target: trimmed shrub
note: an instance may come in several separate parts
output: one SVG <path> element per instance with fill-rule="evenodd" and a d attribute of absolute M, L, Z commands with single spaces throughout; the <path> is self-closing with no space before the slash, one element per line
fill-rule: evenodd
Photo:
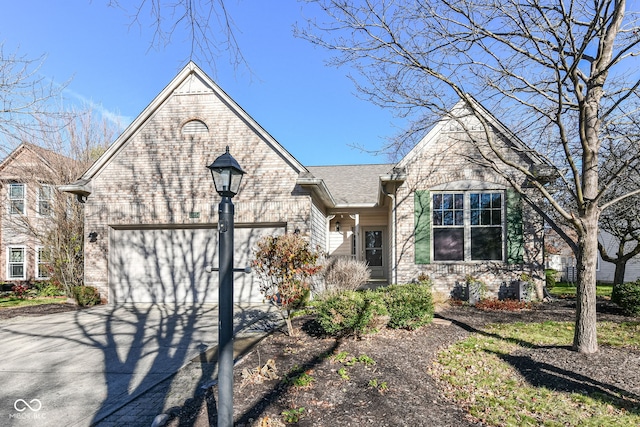
<path fill-rule="evenodd" d="M 77 304 L 83 307 L 86 307 L 95 305 L 100 304 L 100 297 L 98 292 L 96 288 L 91 286 L 72 286 L 71 289 L 71 293 Z"/>
<path fill-rule="evenodd" d="M 551 289 L 556 285 L 557 281 L 558 271 L 557 271 L 553 269 L 545 269 L 545 282 L 547 289 Z"/>
<path fill-rule="evenodd" d="M 37 291 L 38 296 L 44 297 L 48 297 L 63 296 L 65 293 L 61 286 L 57 286 L 49 282 L 36 282 L 35 287 Z"/>
<path fill-rule="evenodd" d="M 625 285 L 623 284 L 616 284 L 614 283 L 612 288 L 611 301 L 620 306 L 621 305 L 619 289 Z"/>
<path fill-rule="evenodd" d="M 413 330 L 425 325 L 431 323 L 434 313 L 434 308 L 432 292 L 430 286 L 423 284 L 401 284 L 378 289 L 378 292 L 383 295 L 390 317 L 388 327 L 397 329 L 401 328 Z"/>
<path fill-rule="evenodd" d="M 614 287 L 616 289 L 615 298 L 612 295 L 612 300 L 621 307 L 626 316 L 640 316 L 640 280 L 637 281 L 621 284 Z"/>
<path fill-rule="evenodd" d="M 386 324 L 389 318 L 386 306 L 381 294 L 373 291 L 342 291 L 315 302 L 317 319 L 324 332 L 330 335 L 339 336 L 354 335 L 359 336 L 374 333 L 383 328 Z"/>

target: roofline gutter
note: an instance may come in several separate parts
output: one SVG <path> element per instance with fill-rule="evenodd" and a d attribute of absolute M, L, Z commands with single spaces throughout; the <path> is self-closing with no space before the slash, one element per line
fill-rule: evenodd
<path fill-rule="evenodd" d="M 90 183 L 82 180 L 70 184 L 58 186 L 58 190 L 76 195 L 78 202 L 84 203 L 88 197 L 92 192 Z"/>
<path fill-rule="evenodd" d="M 380 182 L 380 191 L 379 193 L 378 204 L 382 206 L 384 197 L 389 195 L 384 188 L 386 183 L 393 183 L 396 188 L 406 181 L 407 176 L 404 168 L 393 168 L 394 173 L 385 175 L 381 175 L 379 178 Z"/>
<path fill-rule="evenodd" d="M 337 209 L 344 209 L 351 210 L 356 209 L 373 208 L 378 207 L 378 203 L 361 203 L 359 204 L 339 204 L 332 207 L 332 208 Z"/>
<path fill-rule="evenodd" d="M 328 189 L 325 183 L 322 179 L 314 178 L 298 178 L 296 184 L 308 189 L 314 194 L 319 197 L 322 201 L 327 207 L 332 208 L 336 207 L 336 203 L 334 199 Z"/>

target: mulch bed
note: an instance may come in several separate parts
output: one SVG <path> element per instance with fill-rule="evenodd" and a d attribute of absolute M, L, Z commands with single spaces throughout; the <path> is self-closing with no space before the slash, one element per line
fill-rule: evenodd
<path fill-rule="evenodd" d="M 4 320 L 20 316 L 30 317 L 39 316 L 69 311 L 75 311 L 81 309 L 80 307 L 74 304 L 64 303 L 53 303 L 49 304 L 43 304 L 27 306 L 4 308 L 0 309 L 0 320 Z"/>
<path fill-rule="evenodd" d="M 278 331 L 263 340 L 237 364 L 234 370 L 234 418 L 237 426 L 282 426 L 283 414 L 293 415 L 295 409 L 301 408 L 296 426 L 478 426 L 483 425 L 453 403 L 444 398 L 437 383 L 428 373 L 438 351 L 462 339 L 487 324 L 518 321 L 537 322 L 548 320 L 573 322 L 575 318 L 575 303 L 571 300 L 556 300 L 533 309 L 516 312 L 498 311 L 482 311 L 469 307 L 444 307 L 440 309 L 433 324 L 415 331 L 387 330 L 361 340 L 349 338 L 336 339 L 320 336 L 311 316 L 296 318 L 293 325 L 300 330 L 293 339 Z M 530 372 L 528 379 L 532 384 L 570 391 L 626 392 L 640 399 L 640 351 L 602 347 L 595 355 L 581 355 L 563 347 L 525 349 L 521 354 L 514 354 L 514 363 L 520 363 L 521 372 Z M 215 426 L 217 389 L 213 387 L 172 415 L 170 426 Z M 619 322 L 640 320 L 623 316 L 615 305 L 603 300 L 598 302 L 598 319 Z M 374 360 L 376 365 L 368 366 L 359 362 L 351 364 L 337 361 L 336 356 L 344 352 L 353 357 L 365 355 Z M 278 379 L 265 379 L 262 383 L 255 369 L 265 366 L 270 359 L 274 361 Z M 297 387 L 285 379 L 303 371 L 315 380 L 308 387 Z M 539 372 L 555 371 L 563 373 L 565 380 L 556 375 L 543 375 Z M 264 373 L 273 374 L 266 368 Z"/>

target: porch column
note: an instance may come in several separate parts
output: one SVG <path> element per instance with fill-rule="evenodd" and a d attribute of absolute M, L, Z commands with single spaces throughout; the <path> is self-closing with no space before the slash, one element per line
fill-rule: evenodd
<path fill-rule="evenodd" d="M 331 220 L 335 218 L 335 215 L 328 215 L 327 218 L 326 222 L 325 239 L 325 252 L 329 255 L 333 254 L 332 253 L 331 241 L 330 232 L 331 231 L 330 224 Z"/>
<path fill-rule="evenodd" d="M 355 246 L 356 260 L 361 260 L 363 259 L 361 238 L 360 233 L 360 229 L 359 214 L 357 213 L 349 216 L 355 221 L 355 226 L 354 230 L 355 234 Z"/>

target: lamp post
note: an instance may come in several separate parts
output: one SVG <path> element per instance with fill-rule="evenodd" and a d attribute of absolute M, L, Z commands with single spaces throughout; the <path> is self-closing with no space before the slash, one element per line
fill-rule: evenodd
<path fill-rule="evenodd" d="M 222 198 L 218 208 L 219 218 L 218 226 L 219 242 L 219 327 L 218 352 L 218 405 L 217 426 L 222 427 L 233 427 L 233 421 L 233 264 L 234 242 L 234 206 L 231 200 L 238 192 L 244 172 L 236 161 L 230 154 L 228 145 L 225 153 L 217 158 L 211 165 L 207 166 L 211 172 L 216 190 Z"/>

